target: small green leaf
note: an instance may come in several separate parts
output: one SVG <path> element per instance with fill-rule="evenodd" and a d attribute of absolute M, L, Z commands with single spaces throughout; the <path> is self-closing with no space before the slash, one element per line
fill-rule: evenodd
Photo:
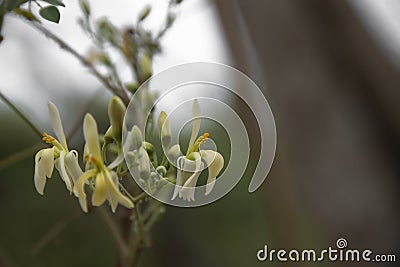
<path fill-rule="evenodd" d="M 65 7 L 65 6 L 62 1 L 56 0 L 41 0 L 43 1 L 56 6 L 60 6 Z"/>
<path fill-rule="evenodd" d="M 52 22 L 57 23 L 60 21 L 60 13 L 56 6 L 47 6 L 42 8 L 39 11 L 40 16 L 45 19 Z"/>

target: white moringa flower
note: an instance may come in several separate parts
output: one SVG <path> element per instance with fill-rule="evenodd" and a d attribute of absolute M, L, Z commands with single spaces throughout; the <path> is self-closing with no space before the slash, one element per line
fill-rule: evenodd
<path fill-rule="evenodd" d="M 36 189 L 39 194 L 43 195 L 46 182 L 46 177 L 50 178 L 54 169 L 54 165 L 59 172 L 61 177 L 64 181 L 68 190 L 72 193 L 73 184 L 82 172 L 78 163 L 78 155 L 75 150 L 69 151 L 59 113 L 56 106 L 52 102 L 48 102 L 48 106 L 52 127 L 56 135 L 57 139 L 44 132 L 42 140 L 49 144 L 52 144 L 52 147 L 38 151 L 35 157 L 35 168 L 34 181 Z"/>
<path fill-rule="evenodd" d="M 85 184 L 89 179 L 94 178 L 94 188 L 92 198 L 92 204 L 95 206 L 101 206 L 107 199 L 111 205 L 112 210 L 114 213 L 119 203 L 128 208 L 133 208 L 134 206 L 131 200 L 126 196 L 121 193 L 119 186 L 120 186 L 118 177 L 115 172 L 106 167 L 101 156 L 100 143 L 99 143 L 97 123 L 91 114 L 86 114 L 84 121 L 84 136 L 86 143 L 88 156 L 87 159 L 90 163 L 91 168 L 83 173 L 76 182 L 74 188 L 74 192 L 78 198 L 82 209 L 84 212 L 88 212 L 85 188 Z"/>
<path fill-rule="evenodd" d="M 216 178 L 219 173 L 222 169 L 224 165 L 224 160 L 221 154 L 212 150 L 201 150 L 199 146 L 208 139 L 209 135 L 210 134 L 206 133 L 196 139 L 197 136 L 200 129 L 200 109 L 198 101 L 194 99 L 193 108 L 193 116 L 194 118 L 192 132 L 187 153 L 186 156 L 180 156 L 177 160 L 178 170 L 175 188 L 172 199 L 174 199 L 178 196 L 188 201 L 194 200 L 194 193 L 198 178 L 205 166 L 208 168 L 208 176 L 205 195 L 208 195 L 212 190 L 215 184 Z"/>

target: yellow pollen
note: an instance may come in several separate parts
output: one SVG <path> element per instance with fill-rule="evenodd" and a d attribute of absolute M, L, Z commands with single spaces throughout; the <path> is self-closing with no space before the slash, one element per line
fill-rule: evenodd
<path fill-rule="evenodd" d="M 203 135 L 198 138 L 198 142 L 199 144 L 203 144 L 208 138 L 209 137 L 209 133 L 204 133 Z"/>
<path fill-rule="evenodd" d="M 42 140 L 49 144 L 55 141 L 55 138 L 51 136 L 45 132 L 44 131 Z"/>
<path fill-rule="evenodd" d="M 90 162 L 94 164 L 96 164 L 96 162 L 97 162 L 95 158 L 90 156 L 85 156 L 84 158 L 84 162 Z"/>

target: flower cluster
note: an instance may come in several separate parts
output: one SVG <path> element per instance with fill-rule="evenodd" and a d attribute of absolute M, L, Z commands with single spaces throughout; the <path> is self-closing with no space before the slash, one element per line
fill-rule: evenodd
<path fill-rule="evenodd" d="M 170 124 L 166 112 L 161 112 L 158 119 L 158 133 L 162 144 L 167 150 L 162 162 L 158 162 L 156 150 L 153 145 L 145 140 L 140 129 L 136 125 L 128 132 L 124 145 L 122 140 L 123 128 L 123 121 L 126 110 L 125 106 L 120 98 L 114 96 L 110 101 L 108 110 L 110 122 L 110 126 L 105 134 L 104 138 L 100 138 L 96 121 L 91 114 L 86 114 L 83 124 L 85 146 L 83 159 L 85 166 L 83 171 L 79 164 L 77 150 L 69 150 L 58 110 L 52 102 L 48 103 L 49 112 L 53 129 L 57 139 L 47 133 L 43 133 L 43 140 L 52 147 L 40 150 L 35 157 L 35 171 L 34 180 L 37 191 L 43 195 L 47 178 L 51 178 L 54 166 L 58 171 L 68 190 L 78 198 L 81 207 L 84 212 L 88 211 L 86 188 L 91 190 L 91 204 L 98 207 L 108 201 L 114 213 L 119 203 L 129 209 L 134 207 L 134 199 L 121 183 L 122 176 L 121 171 L 124 167 L 127 174 L 127 167 L 135 169 L 140 177 L 139 181 L 150 193 L 158 190 L 170 182 L 175 182 L 175 186 L 172 199 L 179 197 L 186 201 L 194 201 L 195 189 L 199 176 L 204 169 L 208 169 L 208 176 L 205 195 L 210 194 L 216 182 L 216 178 L 224 166 L 224 157 L 216 151 L 201 149 L 201 145 L 209 139 L 209 134 L 205 133 L 198 137 L 200 126 L 200 106 L 196 99 L 193 103 L 193 126 L 188 148 L 184 156 L 178 143 L 171 146 L 171 131 Z M 114 143 L 114 157 L 112 162 L 107 165 L 107 147 Z M 124 163 L 123 148 L 130 150 L 126 153 L 127 165 Z"/>
<path fill-rule="evenodd" d="M 43 134 L 43 140 L 52 147 L 40 150 L 35 157 L 35 171 L 34 180 L 36 189 L 38 193 L 43 195 L 47 178 L 51 177 L 55 166 L 68 190 L 78 198 L 83 211 L 87 213 L 87 197 L 85 191 L 85 184 L 92 190 L 92 205 L 99 206 L 103 204 L 107 199 L 110 204 L 114 213 L 119 203 L 128 208 L 134 208 L 133 201 L 121 192 L 122 185 L 117 174 L 113 169 L 119 165 L 123 159 L 121 149 L 119 149 L 119 155 L 110 165 L 106 166 L 101 151 L 97 123 L 91 114 L 86 114 L 83 125 L 85 142 L 85 171 L 82 171 L 78 161 L 78 152 L 74 150 L 69 151 L 60 116 L 56 106 L 49 101 L 48 106 L 52 127 L 56 135 L 57 139 L 46 133 Z M 121 148 L 122 137 L 122 123 L 125 110 L 125 106 L 117 96 L 111 99 L 109 106 L 109 114 L 111 125 L 109 129 L 110 138 L 117 142 L 119 148 Z"/>

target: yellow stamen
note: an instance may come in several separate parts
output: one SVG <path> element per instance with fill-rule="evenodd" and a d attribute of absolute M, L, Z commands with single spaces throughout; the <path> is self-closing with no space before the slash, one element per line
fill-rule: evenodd
<path fill-rule="evenodd" d="M 97 160 L 93 157 L 89 156 L 85 156 L 84 159 L 85 164 L 87 162 L 89 162 L 95 164 L 97 163 Z"/>
<path fill-rule="evenodd" d="M 203 135 L 198 138 L 198 142 L 201 144 L 205 142 L 208 138 L 209 137 L 209 133 L 204 133 Z"/>
<path fill-rule="evenodd" d="M 60 150 L 66 150 L 68 153 L 68 148 L 64 147 L 53 137 L 45 132 L 44 131 L 42 140 L 48 144 L 54 144 L 52 145 Z"/>
<path fill-rule="evenodd" d="M 102 162 L 97 161 L 94 157 L 90 156 L 85 156 L 83 160 L 84 160 L 84 163 L 90 163 L 94 165 L 96 169 L 97 168 L 100 171 L 104 170 L 105 167 Z"/>
<path fill-rule="evenodd" d="M 193 148 L 190 152 L 189 155 L 192 152 L 198 152 L 199 148 L 199 145 L 203 144 L 209 137 L 209 133 L 204 133 L 202 136 L 198 137 L 198 138 L 195 142 Z"/>
<path fill-rule="evenodd" d="M 42 140 L 49 144 L 52 144 L 55 140 L 55 138 L 51 136 L 45 132 L 44 131 Z"/>

